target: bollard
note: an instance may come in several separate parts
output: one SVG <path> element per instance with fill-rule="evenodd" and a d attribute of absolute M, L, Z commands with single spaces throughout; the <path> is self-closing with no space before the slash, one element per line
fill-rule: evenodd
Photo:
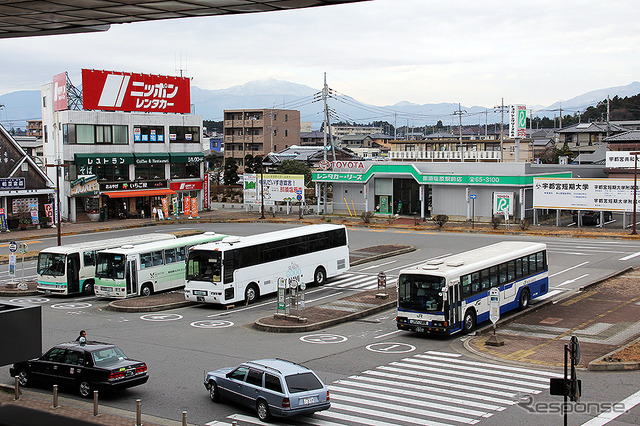
<path fill-rule="evenodd" d="M 187 411 L 182 411 L 182 426 L 187 426 Z"/>
<path fill-rule="evenodd" d="M 238 426 L 237 421 L 232 421 L 231 425 L 234 426 Z"/>
<path fill-rule="evenodd" d="M 19 380 L 17 376 L 15 378 L 15 388 L 14 386 L 15 394 L 14 399 L 17 400 L 19 400 L 20 389 L 19 388 Z"/>
<path fill-rule="evenodd" d="M 93 392 L 94 399 L 93 397 L 93 414 L 94 416 L 98 416 L 98 392 L 99 391 L 95 390 Z"/>
<path fill-rule="evenodd" d="M 141 416 L 141 399 L 136 399 L 136 426 L 140 426 L 142 425 Z"/>
<path fill-rule="evenodd" d="M 58 405 L 58 385 L 56 384 L 57 385 L 53 385 L 53 406 L 55 409 Z"/>

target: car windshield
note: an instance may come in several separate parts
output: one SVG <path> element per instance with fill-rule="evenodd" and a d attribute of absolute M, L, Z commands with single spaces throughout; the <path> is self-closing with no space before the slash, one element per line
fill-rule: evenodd
<path fill-rule="evenodd" d="M 125 271 L 125 260 L 124 255 L 111 253 L 99 253 L 96 268 L 96 275 L 98 278 L 117 279 L 124 279 Z"/>
<path fill-rule="evenodd" d="M 309 372 L 286 376 L 285 380 L 290 393 L 296 393 L 308 391 L 313 390 L 322 389 L 323 385 L 313 373 Z"/>
<path fill-rule="evenodd" d="M 111 347 L 92 352 L 92 356 L 95 366 L 103 367 L 111 365 L 123 360 L 127 359 L 126 355 L 123 352 L 119 347 Z"/>
<path fill-rule="evenodd" d="M 65 273 L 65 254 L 49 253 L 40 253 L 38 257 L 38 272 L 40 275 L 63 276 Z"/>
<path fill-rule="evenodd" d="M 187 264 L 186 277 L 187 280 L 191 280 L 215 282 L 220 282 L 221 278 L 221 252 L 217 251 L 199 250 L 193 250 L 189 252 Z"/>

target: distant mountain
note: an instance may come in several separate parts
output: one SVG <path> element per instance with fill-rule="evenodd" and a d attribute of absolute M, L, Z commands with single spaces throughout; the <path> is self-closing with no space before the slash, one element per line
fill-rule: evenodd
<path fill-rule="evenodd" d="M 212 90 L 201 89 L 195 86 L 191 86 L 191 102 L 194 106 L 196 114 L 202 115 L 204 119 L 219 121 L 223 119 L 223 109 L 269 108 L 300 110 L 302 122 L 312 122 L 313 129 L 320 129 L 323 115 L 321 102 L 314 101 L 314 95 L 321 91 L 308 86 L 275 79 L 266 79 L 254 81 L 224 89 Z M 332 121 L 345 121 L 363 123 L 369 123 L 373 121 L 386 121 L 399 127 L 407 125 L 414 126 L 432 125 L 441 119 L 444 125 L 458 125 L 458 117 L 452 114 L 458 111 L 458 103 L 417 104 L 404 101 L 385 106 L 375 106 L 361 103 L 351 97 L 340 95 L 329 100 L 329 106 L 334 111 Z M 27 119 L 39 119 L 41 115 L 39 90 L 13 92 L 0 96 L 0 105 L 5 105 L 0 111 L 0 123 L 7 127 L 25 128 Z M 561 105 L 564 115 L 584 110 L 609 96 L 629 97 L 640 93 L 640 82 L 634 82 L 629 85 L 596 90 L 547 106 L 533 106 L 534 115 L 552 117 L 558 114 Z M 463 125 L 484 124 L 486 120 L 489 124 L 500 122 L 500 112 L 492 107 L 474 106 L 469 107 L 461 106 Z"/>

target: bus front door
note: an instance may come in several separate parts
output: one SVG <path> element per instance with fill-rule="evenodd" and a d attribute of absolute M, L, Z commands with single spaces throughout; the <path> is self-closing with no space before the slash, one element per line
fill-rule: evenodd
<path fill-rule="evenodd" d="M 79 253 L 72 253 L 67 256 L 67 290 L 68 294 L 78 293 L 80 291 L 79 284 L 79 278 L 80 266 Z"/>
<path fill-rule="evenodd" d="M 134 260 L 129 260 L 126 264 L 125 279 L 126 277 L 126 295 L 138 294 L 137 270 L 136 261 Z"/>
<path fill-rule="evenodd" d="M 449 310 L 449 317 L 450 329 L 452 330 L 458 327 L 461 321 L 460 304 L 460 289 L 459 282 L 455 282 L 452 286 L 449 287 L 448 295 L 449 303 L 448 302 Z"/>

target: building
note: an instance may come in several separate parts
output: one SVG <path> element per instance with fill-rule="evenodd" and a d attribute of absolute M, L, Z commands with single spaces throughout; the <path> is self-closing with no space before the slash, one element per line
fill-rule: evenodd
<path fill-rule="evenodd" d="M 323 146 L 325 142 L 325 136 L 324 132 L 320 131 L 312 131 L 308 132 L 300 132 L 300 145 L 305 146 Z M 331 141 L 331 136 L 326 134 L 327 145 L 330 145 Z M 334 145 L 338 142 L 334 137 Z"/>
<path fill-rule="evenodd" d="M 55 184 L 25 151 L 2 125 L 0 125 L 0 206 L 4 211 L 6 223 L 9 229 L 18 227 L 21 220 L 33 223 L 33 217 L 37 225 L 46 215 L 46 205 L 53 206 L 55 197 Z"/>
<path fill-rule="evenodd" d="M 263 163 L 265 167 L 265 172 L 275 172 L 276 168 L 285 160 L 293 160 L 303 162 L 311 168 L 318 168 L 321 162 L 325 159 L 325 151 L 323 147 L 315 146 L 298 146 L 294 145 L 283 150 L 277 153 L 271 153 L 266 156 Z M 327 159 L 333 159 L 334 152 L 336 160 L 345 161 L 360 161 L 361 157 L 348 149 L 340 147 L 333 147 L 334 151 L 326 152 Z"/>
<path fill-rule="evenodd" d="M 244 167 L 244 158 L 248 155 L 263 157 L 272 152 L 277 152 L 300 143 L 300 112 L 295 110 L 271 109 L 240 109 L 236 110 L 225 110 L 223 127 L 224 139 L 224 152 L 225 158 L 235 158 L 240 174 Z"/>
<path fill-rule="evenodd" d="M 27 136 L 31 136 L 37 138 L 42 138 L 43 133 L 42 126 L 42 120 L 27 120 L 26 133 Z"/>
<path fill-rule="evenodd" d="M 566 144 L 569 149 L 576 155 L 587 153 L 594 153 L 601 144 L 603 139 L 607 137 L 630 130 L 618 124 L 602 122 L 592 122 L 590 123 L 581 123 L 573 125 L 557 130 L 558 138 L 556 146 L 560 149 Z"/>
<path fill-rule="evenodd" d="M 413 140 L 390 140 L 391 150 L 389 154 L 389 159 L 397 161 L 404 161 L 408 160 L 438 162 L 533 162 L 533 152 L 532 139 L 523 139 L 519 141 L 511 139 L 506 139 L 502 142 L 498 139 L 463 139 L 461 143 L 459 138 L 440 138 L 436 139 L 427 139 L 419 141 Z"/>
<path fill-rule="evenodd" d="M 43 142 L 41 137 L 37 138 L 34 136 L 14 136 L 14 139 L 35 162 L 38 166 L 44 169 L 43 150 Z"/>
<path fill-rule="evenodd" d="M 352 135 L 366 135 L 378 133 L 383 133 L 383 127 L 362 126 L 358 126 L 338 125 L 334 124 L 330 126 L 331 130 L 331 134 L 338 139 L 342 139 L 343 136 Z"/>
<path fill-rule="evenodd" d="M 41 86 L 43 121 L 45 130 L 44 157 L 47 165 L 58 165 L 64 170 L 61 197 L 61 211 L 64 218 L 72 222 L 84 217 L 96 218 L 99 211 L 103 219 L 122 217 L 150 217 L 153 207 L 161 207 L 164 201 L 175 216 L 184 211 L 185 197 L 189 197 L 188 211 L 195 206 L 193 199 L 197 200 L 197 207 L 203 208 L 203 186 L 202 117 L 184 113 L 164 113 L 88 110 L 54 109 L 53 83 Z M 108 72 L 101 72 L 117 77 L 128 76 L 143 83 L 148 78 L 164 78 L 173 85 L 186 84 L 182 78 Z M 90 88 L 83 69 L 83 88 L 85 95 Z M 56 167 L 47 167 L 48 176 L 55 176 Z M 189 104 L 188 98 L 185 103 L 188 112 Z"/>

